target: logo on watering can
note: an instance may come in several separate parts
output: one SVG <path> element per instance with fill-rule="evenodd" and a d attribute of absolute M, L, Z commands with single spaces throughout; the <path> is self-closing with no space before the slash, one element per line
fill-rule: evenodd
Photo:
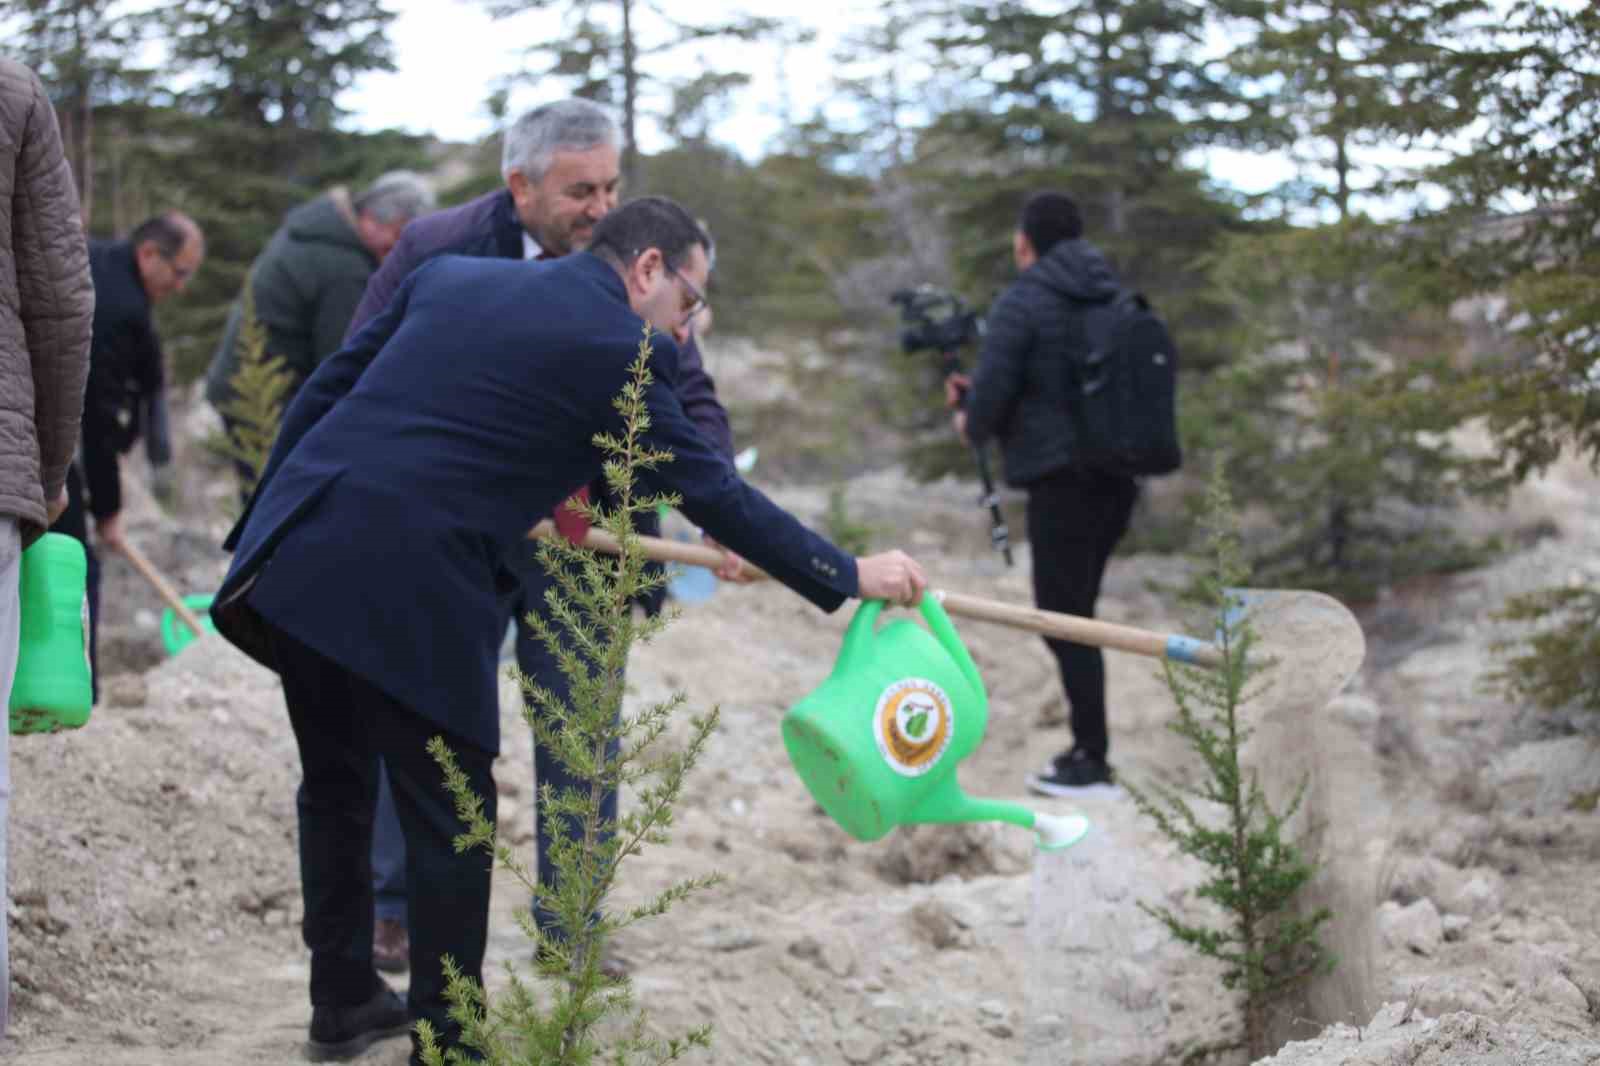
<path fill-rule="evenodd" d="M 953 735 L 953 714 L 951 701 L 942 688 L 927 679 L 905 678 L 886 687 L 878 699 L 874 716 L 874 732 L 879 752 L 890 767 L 904 776 L 916 777 L 927 773 L 938 764 Z"/>

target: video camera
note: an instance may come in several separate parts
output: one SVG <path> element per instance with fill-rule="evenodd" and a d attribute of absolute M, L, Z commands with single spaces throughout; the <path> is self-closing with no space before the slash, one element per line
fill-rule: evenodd
<path fill-rule="evenodd" d="M 958 349 L 983 335 L 983 319 L 969 308 L 958 294 L 925 284 L 913 289 L 900 289 L 891 294 L 890 301 L 899 307 L 904 325 L 900 338 L 903 350 L 908 353 L 931 349 L 942 353 L 942 373 L 948 376 L 961 370 Z M 1013 563 L 1008 529 L 982 447 L 972 447 L 983 491 L 978 501 L 979 506 L 987 509 L 990 519 L 991 546 L 1002 554 L 1008 567 Z"/>
<path fill-rule="evenodd" d="M 949 353 L 982 336 L 984 324 L 977 312 L 969 310 L 960 295 L 925 284 L 914 289 L 900 289 L 891 294 L 890 301 L 899 307 L 904 325 L 900 338 L 903 350 L 908 353 L 931 349 Z"/>

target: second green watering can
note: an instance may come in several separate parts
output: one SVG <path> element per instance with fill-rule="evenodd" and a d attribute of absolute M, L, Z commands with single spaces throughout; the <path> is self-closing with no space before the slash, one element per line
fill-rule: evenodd
<path fill-rule="evenodd" d="M 987 698 L 981 676 L 940 603 L 928 594 L 919 606 L 927 629 L 903 618 L 877 629 L 882 601 L 863 602 L 846 631 L 842 650 L 829 678 L 785 715 L 781 730 L 791 762 L 818 804 L 856 840 L 876 841 L 898 825 L 999 820 L 1035 830 L 1041 849 L 1066 848 L 1083 837 L 1089 826 L 1083 816 L 1042 814 L 1014 803 L 969 797 L 959 789 L 956 765 L 980 745 L 987 722 Z"/>

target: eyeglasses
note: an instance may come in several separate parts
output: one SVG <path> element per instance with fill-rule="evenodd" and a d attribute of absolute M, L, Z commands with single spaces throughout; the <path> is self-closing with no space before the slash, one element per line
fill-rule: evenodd
<path fill-rule="evenodd" d="M 167 264 L 174 277 L 176 283 L 181 284 L 194 274 L 193 268 L 185 268 L 178 266 L 175 260 L 177 254 L 171 255 L 161 252 L 161 257 Z"/>
<path fill-rule="evenodd" d="M 700 290 L 681 273 L 669 265 L 664 264 L 666 271 L 680 281 L 684 287 L 689 300 L 681 309 L 686 319 L 692 317 L 708 306 L 708 300 L 704 293 Z"/>

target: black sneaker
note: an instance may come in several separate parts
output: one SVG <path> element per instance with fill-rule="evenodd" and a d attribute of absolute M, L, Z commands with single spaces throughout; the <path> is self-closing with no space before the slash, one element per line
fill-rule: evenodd
<path fill-rule="evenodd" d="M 306 1049 L 308 1060 L 316 1062 L 352 1059 L 377 1040 L 406 1034 L 411 1027 L 406 1002 L 378 978 L 380 986 L 367 1003 L 351 1006 L 314 1006 Z"/>
<path fill-rule="evenodd" d="M 1110 790 L 1115 788 L 1115 774 L 1105 761 L 1076 747 L 1056 757 L 1041 773 L 1027 776 L 1026 785 L 1035 792 L 1051 796 L 1069 796 L 1096 789 Z"/>

